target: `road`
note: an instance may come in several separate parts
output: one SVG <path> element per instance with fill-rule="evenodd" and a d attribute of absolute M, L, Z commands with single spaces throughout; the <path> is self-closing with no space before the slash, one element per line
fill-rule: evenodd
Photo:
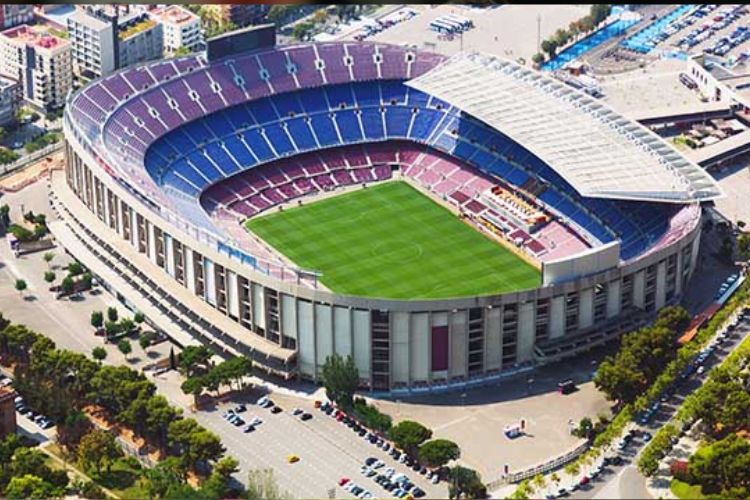
<path fill-rule="evenodd" d="M 611 466 L 594 482 L 573 494 L 572 498 L 588 499 L 597 498 L 619 498 L 623 499 L 640 498 L 652 498 L 646 487 L 646 479 L 636 468 L 637 459 L 645 444 L 640 438 L 636 438 L 621 455 L 625 463 L 619 467 Z M 673 417 L 687 395 L 693 392 L 704 383 L 708 376 L 710 369 L 720 364 L 750 333 L 750 317 L 746 316 L 728 335 L 726 340 L 703 364 L 707 370 L 701 375 L 694 374 L 684 383 L 678 387 L 673 396 L 663 403 L 661 409 L 649 424 L 636 426 L 637 430 L 649 432 L 653 435 Z"/>

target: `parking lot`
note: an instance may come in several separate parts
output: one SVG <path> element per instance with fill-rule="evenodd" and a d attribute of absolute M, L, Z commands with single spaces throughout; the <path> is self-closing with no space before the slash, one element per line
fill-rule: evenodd
<path fill-rule="evenodd" d="M 276 394 L 271 395 L 272 402 L 284 411 L 274 414 L 270 409 L 257 406 L 254 402 L 265 393 L 258 390 L 241 399 L 219 405 L 214 408 L 189 415 L 219 435 L 231 455 L 239 459 L 242 470 L 265 468 L 272 468 L 281 488 L 297 498 L 326 498 L 334 489 L 336 498 L 354 498 L 352 494 L 337 484 L 343 477 L 365 488 L 376 498 L 391 496 L 371 478 L 367 477 L 360 472 L 367 457 L 377 458 L 385 463 L 384 468 L 392 467 L 396 473 L 404 474 L 425 493 L 427 498 L 447 498 L 447 485 L 443 482 L 433 484 L 423 476 L 392 458 L 386 452 L 365 440 L 344 424 L 314 408 L 313 401 Z M 256 416 L 264 421 L 251 432 L 244 432 L 245 425 L 235 426 L 221 416 L 239 403 L 246 404 L 247 410 L 239 414 L 247 424 Z M 305 422 L 291 412 L 298 407 L 313 417 Z M 180 379 L 178 374 L 171 372 L 163 377 Z M 292 455 L 298 457 L 298 461 L 291 464 L 289 460 Z"/>
<path fill-rule="evenodd" d="M 648 53 L 655 49 L 681 51 L 685 53 L 694 53 L 707 52 L 715 55 L 736 59 L 749 48 L 746 43 L 750 38 L 750 31 L 748 31 L 748 9 L 742 4 L 721 5 L 715 4 L 707 4 L 699 7 L 688 5 L 679 6 L 665 16 L 655 20 L 649 27 L 624 42 L 624 46 L 640 53 Z"/>

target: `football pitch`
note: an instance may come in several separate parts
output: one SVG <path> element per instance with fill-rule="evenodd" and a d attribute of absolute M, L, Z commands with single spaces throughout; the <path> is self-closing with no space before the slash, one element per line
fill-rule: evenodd
<path fill-rule="evenodd" d="M 406 183 L 398 181 L 381 184 L 249 220 L 246 227 L 300 267 L 321 272 L 321 282 L 335 293 L 395 299 L 430 299 L 495 294 L 540 286 L 540 272 L 507 249 L 461 221 L 452 213 Z"/>

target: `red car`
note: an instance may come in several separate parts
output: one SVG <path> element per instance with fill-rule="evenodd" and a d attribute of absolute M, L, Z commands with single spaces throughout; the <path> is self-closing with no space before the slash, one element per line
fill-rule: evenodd
<path fill-rule="evenodd" d="M 343 420 L 344 416 L 344 414 L 340 412 L 339 412 L 336 417 L 336 420 L 340 422 Z"/>
<path fill-rule="evenodd" d="M 578 484 L 582 486 L 588 484 L 590 481 L 589 477 L 585 476 L 583 476 Z"/>
<path fill-rule="evenodd" d="M 339 486 L 343 486 L 347 484 L 350 480 L 350 479 L 346 477 L 342 477 L 338 482 Z"/>

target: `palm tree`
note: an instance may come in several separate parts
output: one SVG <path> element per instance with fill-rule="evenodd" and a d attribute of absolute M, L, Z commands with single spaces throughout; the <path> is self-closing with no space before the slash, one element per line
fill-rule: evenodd
<path fill-rule="evenodd" d="M 538 474 L 533 477 L 532 482 L 533 485 L 537 491 L 539 491 L 543 489 L 546 485 L 546 481 L 543 475 L 542 474 Z"/>

